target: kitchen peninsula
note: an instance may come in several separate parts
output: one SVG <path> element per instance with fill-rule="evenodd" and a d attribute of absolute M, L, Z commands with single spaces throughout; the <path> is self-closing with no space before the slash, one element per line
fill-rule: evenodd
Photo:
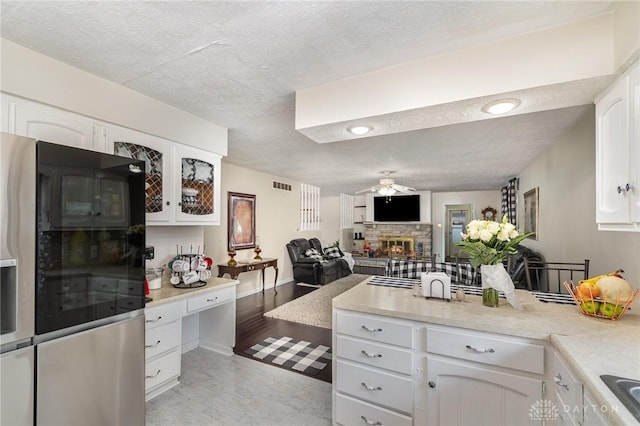
<path fill-rule="evenodd" d="M 414 297 L 410 289 L 394 288 L 366 284 L 368 280 L 333 299 L 333 420 L 339 424 L 349 424 L 355 420 L 399 424 L 449 424 L 464 423 L 466 419 L 490 416 L 487 424 L 527 424 L 533 420 L 575 421 L 584 424 L 636 424 L 636 420 L 599 377 L 604 374 L 635 378 L 640 365 L 640 318 L 636 307 L 617 321 L 588 317 L 578 313 L 576 306 L 543 303 L 526 290 L 515 290 L 523 310 L 515 310 L 502 298 L 498 308 L 483 307 L 480 296 L 467 295 L 464 302 L 446 301 Z M 552 403 L 558 411 L 537 410 L 553 408 Z"/>
<path fill-rule="evenodd" d="M 146 331 L 145 336 L 145 383 L 146 401 L 178 384 L 181 371 L 181 355 L 198 346 L 227 355 L 232 355 L 235 344 L 236 304 L 236 290 L 237 280 L 220 278 L 210 278 L 204 286 L 190 289 L 175 288 L 165 275 L 160 289 L 149 291 L 153 301 L 146 303 L 145 314 Z"/>

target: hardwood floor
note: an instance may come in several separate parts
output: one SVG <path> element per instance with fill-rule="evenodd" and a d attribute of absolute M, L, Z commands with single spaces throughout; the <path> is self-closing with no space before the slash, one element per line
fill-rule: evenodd
<path fill-rule="evenodd" d="M 316 344 L 331 346 L 331 329 L 309 326 L 278 319 L 263 317 L 264 313 L 317 289 L 316 288 L 299 286 L 292 282 L 277 287 L 278 295 L 274 293 L 273 289 L 267 289 L 264 294 L 260 292 L 236 300 L 236 345 L 233 353 L 249 358 L 258 362 L 263 362 L 243 353 L 245 350 L 271 336 L 286 336 L 307 341 Z M 323 370 L 316 374 L 310 374 L 298 373 L 331 383 L 331 364 L 329 363 Z M 277 368 L 281 368 L 271 363 L 266 363 Z"/>

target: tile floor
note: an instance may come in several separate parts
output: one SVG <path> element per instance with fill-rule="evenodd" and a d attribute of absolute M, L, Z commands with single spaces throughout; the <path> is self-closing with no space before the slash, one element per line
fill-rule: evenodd
<path fill-rule="evenodd" d="M 231 426 L 240 425 L 265 426 L 331 425 L 331 384 L 283 369 L 277 368 L 236 355 L 225 356 L 201 348 L 197 348 L 183 355 L 181 383 L 177 386 L 146 403 L 146 426 L 175 425 L 227 425 Z"/>

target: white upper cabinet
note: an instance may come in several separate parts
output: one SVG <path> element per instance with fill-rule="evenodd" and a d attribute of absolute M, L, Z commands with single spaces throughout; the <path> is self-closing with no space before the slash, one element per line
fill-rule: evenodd
<path fill-rule="evenodd" d="M 145 191 L 146 197 L 145 201 L 146 217 L 147 222 L 171 222 L 175 201 L 172 197 L 172 193 L 170 177 L 172 144 L 168 141 L 139 132 L 111 125 L 107 132 L 106 144 L 107 152 L 117 155 L 145 161 Z"/>
<path fill-rule="evenodd" d="M 0 92 L 0 100 L 2 111 L 1 131 L 68 146 L 93 150 L 146 161 L 146 218 L 149 225 L 177 225 L 181 224 L 204 225 L 220 225 L 220 195 L 221 155 L 177 143 L 144 133 L 95 120 L 88 117 Z"/>
<path fill-rule="evenodd" d="M 178 200 L 178 205 L 175 212 L 177 222 L 187 222 L 215 224 L 220 224 L 220 198 L 221 156 L 191 147 L 175 143 L 174 152 L 174 163 L 173 170 L 179 172 L 180 176 L 174 176 L 174 184 L 178 184 L 175 193 Z"/>
<path fill-rule="evenodd" d="M 176 225 L 180 224 L 209 225 L 218 225 L 220 220 L 220 175 L 221 159 L 219 155 L 152 136 L 139 132 L 111 125 L 107 130 L 106 144 L 107 152 L 122 156 L 144 160 L 146 164 L 146 200 L 147 224 L 152 225 Z"/>
<path fill-rule="evenodd" d="M 89 118 L 42 104 L 11 96 L 6 94 L 2 94 L 2 132 L 24 136 L 68 146 L 99 151 L 104 151 L 104 145 L 100 146 L 100 139 L 103 129 Z"/>
<path fill-rule="evenodd" d="M 596 101 L 596 220 L 599 230 L 624 231 L 640 231 L 640 65 L 637 63 Z"/>

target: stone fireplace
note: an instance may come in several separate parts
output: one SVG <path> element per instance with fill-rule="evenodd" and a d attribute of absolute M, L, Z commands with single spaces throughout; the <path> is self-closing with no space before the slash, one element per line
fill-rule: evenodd
<path fill-rule="evenodd" d="M 381 256 L 388 257 L 401 256 L 405 256 L 411 253 L 415 253 L 415 241 L 414 237 L 400 236 L 379 236 L 377 247 L 380 251 Z"/>
<path fill-rule="evenodd" d="M 432 225 L 428 224 L 376 224 L 368 223 L 364 225 L 365 227 L 364 238 L 378 257 L 386 257 L 405 256 L 412 254 L 423 256 L 431 256 L 432 250 Z"/>

